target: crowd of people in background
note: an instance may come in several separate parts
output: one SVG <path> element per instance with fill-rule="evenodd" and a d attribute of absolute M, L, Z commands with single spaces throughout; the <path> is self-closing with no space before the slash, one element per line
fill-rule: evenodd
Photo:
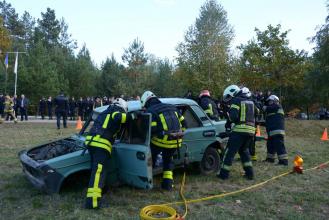
<path fill-rule="evenodd" d="M 73 97 L 67 97 L 68 101 L 67 111 L 67 115 L 69 120 L 77 120 L 77 117 L 80 117 L 81 120 L 86 120 L 90 114 L 93 110 L 93 109 L 106 105 L 112 104 L 112 103 L 115 98 L 116 97 L 108 97 L 106 96 L 102 97 L 98 96 L 94 97 L 79 97 L 77 100 L 76 98 L 72 96 Z M 47 100 L 45 97 L 41 98 L 39 102 L 38 113 L 41 117 L 43 120 L 47 115 L 49 120 L 53 119 L 53 114 L 56 107 L 55 105 L 55 101 L 50 95 Z M 138 99 L 138 97 L 134 98 L 128 98 L 131 99 Z"/>
<path fill-rule="evenodd" d="M 67 97 L 68 101 L 68 105 L 66 114 L 69 120 L 77 120 L 77 116 L 82 120 L 86 120 L 92 111 L 96 108 L 104 105 L 108 105 L 112 103 L 115 98 L 114 96 L 110 97 L 104 96 L 105 97 L 98 96 L 94 97 L 90 96 L 86 97 L 80 97 L 76 100 L 73 96 L 71 97 Z M 17 116 L 20 115 L 21 121 L 28 120 L 28 113 L 29 101 L 23 93 L 19 99 L 16 95 L 12 96 L 0 94 L 0 116 L 6 120 L 12 120 L 17 123 Z M 43 121 L 47 116 L 49 120 L 52 120 L 55 114 L 56 116 L 54 99 L 50 95 L 48 98 L 44 97 L 40 99 L 38 107 L 37 114 L 40 115 Z M 271 95 L 271 90 L 264 93 L 260 91 L 256 91 L 256 92 L 252 94 L 253 99 L 259 106 L 263 106 L 265 104 L 265 100 Z M 215 99 L 211 97 L 216 104 L 216 107 L 212 110 L 218 113 L 221 117 L 221 113 L 225 107 L 221 99 Z M 183 97 L 186 98 L 192 99 L 196 101 L 202 106 L 201 97 L 193 96 L 192 92 L 188 91 Z M 122 95 L 119 97 L 129 100 L 140 100 L 139 96 L 126 98 Z"/>

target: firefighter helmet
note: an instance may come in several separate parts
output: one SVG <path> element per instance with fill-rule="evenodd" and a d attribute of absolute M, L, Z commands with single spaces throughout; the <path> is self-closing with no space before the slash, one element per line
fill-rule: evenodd
<path fill-rule="evenodd" d="M 270 95 L 267 99 L 266 101 L 272 101 L 278 103 L 279 102 L 279 98 L 275 95 Z"/>
<path fill-rule="evenodd" d="M 113 102 L 113 104 L 118 106 L 121 107 L 126 113 L 128 110 L 128 104 L 124 99 L 120 98 L 116 98 Z"/>
<path fill-rule="evenodd" d="M 224 91 L 223 95 L 223 99 L 224 101 L 228 101 L 234 97 L 240 92 L 240 88 L 236 85 L 231 85 L 227 87 Z"/>
<path fill-rule="evenodd" d="M 156 96 L 153 92 L 149 91 L 145 91 L 142 96 L 141 99 L 142 108 L 143 107 L 145 107 L 147 101 L 154 97 L 156 97 Z"/>
<path fill-rule="evenodd" d="M 242 87 L 241 91 L 243 95 L 244 93 L 246 97 L 250 98 L 251 97 L 251 93 L 249 89 L 246 87 Z"/>

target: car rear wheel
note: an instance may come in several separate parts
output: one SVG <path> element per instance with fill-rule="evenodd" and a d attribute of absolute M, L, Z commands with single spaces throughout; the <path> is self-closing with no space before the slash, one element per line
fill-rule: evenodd
<path fill-rule="evenodd" d="M 200 170 L 203 175 L 207 175 L 215 173 L 219 170 L 220 160 L 220 155 L 217 149 L 212 147 L 208 147 L 206 150 L 200 163 Z"/>

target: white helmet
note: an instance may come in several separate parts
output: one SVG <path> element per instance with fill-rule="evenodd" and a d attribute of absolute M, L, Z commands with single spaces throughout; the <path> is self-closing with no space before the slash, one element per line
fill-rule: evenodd
<path fill-rule="evenodd" d="M 142 107 L 145 107 L 146 102 L 150 99 L 154 97 L 156 97 L 154 93 L 150 91 L 145 91 L 142 96 L 140 100 L 141 100 Z"/>
<path fill-rule="evenodd" d="M 120 98 L 116 98 L 113 102 L 113 104 L 114 104 L 122 108 L 126 113 L 128 110 L 128 104 L 124 99 Z"/>
<path fill-rule="evenodd" d="M 249 89 L 246 87 L 242 87 L 241 91 L 244 95 L 245 93 L 245 96 L 249 98 L 250 96 L 251 98 L 251 93 Z"/>
<path fill-rule="evenodd" d="M 240 88 L 236 85 L 231 85 L 227 87 L 224 91 L 223 95 L 223 99 L 224 101 L 228 101 L 233 97 L 234 97 L 240 92 Z"/>
<path fill-rule="evenodd" d="M 275 95 L 271 95 L 267 98 L 266 102 L 267 101 L 279 102 L 279 98 Z"/>

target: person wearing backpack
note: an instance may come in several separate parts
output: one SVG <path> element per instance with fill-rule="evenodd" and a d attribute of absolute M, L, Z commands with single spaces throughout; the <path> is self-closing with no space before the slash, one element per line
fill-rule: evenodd
<path fill-rule="evenodd" d="M 153 166 L 155 165 L 158 153 L 159 155 L 162 151 L 163 164 L 163 177 L 161 185 L 161 188 L 165 190 L 171 190 L 173 186 L 173 156 L 176 150 L 177 150 L 181 147 L 182 141 L 183 132 L 186 128 L 184 118 L 177 109 L 174 105 L 162 103 L 151 91 L 145 91 L 141 98 L 142 107 L 146 108 L 146 112 L 152 114 L 151 144 L 152 160 Z"/>

